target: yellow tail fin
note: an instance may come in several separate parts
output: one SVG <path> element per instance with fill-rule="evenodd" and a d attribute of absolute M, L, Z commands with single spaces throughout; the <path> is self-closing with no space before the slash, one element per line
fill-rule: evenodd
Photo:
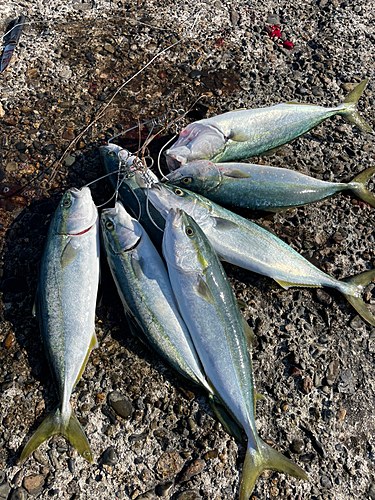
<path fill-rule="evenodd" d="M 308 477 L 302 469 L 294 463 L 265 443 L 259 440 L 258 446 L 258 450 L 248 447 L 243 468 L 240 486 L 239 500 L 248 500 L 254 488 L 257 477 L 265 470 L 276 470 L 304 480 L 308 480 Z"/>
<path fill-rule="evenodd" d="M 348 186 L 352 192 L 366 203 L 375 208 L 375 196 L 371 192 L 366 189 L 365 185 L 371 177 L 375 172 L 375 167 L 370 167 L 362 172 L 351 181 Z"/>
<path fill-rule="evenodd" d="M 363 300 L 359 295 L 364 287 L 368 284 L 375 279 L 375 269 L 368 271 L 344 280 L 342 280 L 346 282 L 357 286 L 357 295 L 347 294 L 343 294 L 348 301 L 356 310 L 363 319 L 373 326 L 375 326 L 375 319 Z"/>
<path fill-rule="evenodd" d="M 373 133 L 371 126 L 358 114 L 357 109 L 357 105 L 359 98 L 362 94 L 368 83 L 369 79 L 365 79 L 356 86 L 348 95 L 344 100 L 343 104 L 347 104 L 346 109 L 341 115 L 348 121 L 358 126 L 362 130 L 368 132 Z"/>
<path fill-rule="evenodd" d="M 60 434 L 68 440 L 80 454 L 84 458 L 90 463 L 92 463 L 92 453 L 85 434 L 72 410 L 68 424 L 68 425 L 62 427 L 62 423 L 60 407 L 57 407 L 52 413 L 47 416 L 29 440 L 26 445 L 21 454 L 20 461 L 21 462 L 25 459 L 43 443 L 47 439 L 55 435 Z"/>

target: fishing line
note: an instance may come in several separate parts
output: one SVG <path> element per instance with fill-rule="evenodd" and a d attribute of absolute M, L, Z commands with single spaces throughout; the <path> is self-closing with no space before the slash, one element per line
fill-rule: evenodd
<path fill-rule="evenodd" d="M 132 76 L 117 89 L 109 101 L 105 105 L 94 120 L 74 139 L 65 151 L 62 156 L 58 161 L 55 166 L 52 173 L 49 184 L 52 182 L 56 174 L 58 168 L 66 157 L 72 148 L 93 125 L 95 123 L 103 116 L 105 110 L 107 109 L 114 99 L 122 89 L 142 72 L 158 58 L 163 54 L 170 50 L 174 47 L 180 43 L 189 36 L 191 32 L 194 28 L 202 11 L 201 9 L 197 14 L 191 30 L 188 32 L 177 41 L 169 46 L 165 48 L 157 54 L 143 67 Z"/>
<path fill-rule="evenodd" d="M 151 215 L 150 211 L 149 210 L 149 186 L 147 185 L 146 203 L 146 211 L 149 218 L 153 225 L 159 230 L 163 233 L 164 233 L 164 230 L 160 228 Z"/>
<path fill-rule="evenodd" d="M 158 156 L 157 167 L 162 179 L 162 181 L 167 180 L 169 179 L 163 174 L 163 172 L 161 171 L 160 158 L 161 160 L 161 155 L 163 151 L 169 144 L 171 142 L 178 136 L 177 132 L 168 142 L 164 144 L 164 145 L 160 150 Z"/>

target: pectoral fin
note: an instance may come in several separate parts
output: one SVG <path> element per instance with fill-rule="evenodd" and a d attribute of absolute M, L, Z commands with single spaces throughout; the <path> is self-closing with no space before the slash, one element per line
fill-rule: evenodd
<path fill-rule="evenodd" d="M 234 169 L 234 168 L 229 170 L 222 174 L 226 177 L 233 178 L 249 178 L 253 177 L 249 174 L 239 169 Z"/>
<path fill-rule="evenodd" d="M 130 260 L 133 271 L 135 275 L 138 280 L 141 280 L 143 275 L 144 275 L 143 271 L 142 266 L 144 263 L 142 258 L 138 260 L 132 254 Z"/>
<path fill-rule="evenodd" d="M 214 305 L 215 300 L 210 289 L 207 284 L 204 280 L 201 275 L 200 275 L 198 279 L 198 283 L 196 289 L 197 294 L 204 300 L 208 303 L 212 305 Z"/>
<path fill-rule="evenodd" d="M 232 129 L 228 138 L 236 142 L 245 142 L 249 140 L 249 136 L 241 129 L 239 128 L 235 128 L 237 129 Z"/>
<path fill-rule="evenodd" d="M 213 217 L 215 224 L 216 229 L 225 231 L 226 230 L 237 229 L 238 227 L 238 225 L 236 223 L 229 220 L 218 217 Z"/>
<path fill-rule="evenodd" d="M 64 268 L 71 264 L 76 258 L 78 254 L 78 248 L 77 248 L 73 245 L 72 240 L 70 240 L 65 247 L 63 251 L 60 259 L 61 265 Z"/>

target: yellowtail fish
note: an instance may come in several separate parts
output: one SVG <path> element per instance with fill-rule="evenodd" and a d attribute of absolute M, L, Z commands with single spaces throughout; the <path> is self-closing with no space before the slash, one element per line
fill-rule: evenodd
<path fill-rule="evenodd" d="M 247 450 L 241 478 L 239 499 L 248 500 L 253 490 L 257 478 L 263 470 L 274 469 L 307 480 L 307 475 L 302 469 L 268 445 L 258 436 L 255 423 L 255 396 L 252 373 L 251 357 L 236 300 L 220 261 L 204 233 L 191 217 L 181 210 L 171 210 L 167 216 L 163 244 L 163 254 L 166 261 L 173 290 L 181 313 L 188 327 L 205 372 L 216 392 L 229 411 L 245 430 L 247 437 Z"/>
<path fill-rule="evenodd" d="M 175 208 L 181 208 L 194 218 L 206 235 L 221 259 L 254 272 L 273 278 L 284 288 L 295 286 L 320 287 L 324 286 L 331 287 L 340 291 L 363 318 L 370 324 L 375 326 L 375 318 L 360 297 L 364 287 L 375 278 L 375 269 L 363 273 L 342 281 L 333 278 L 317 268 L 288 245 L 269 231 L 246 219 L 220 206 L 200 195 L 182 188 L 161 184 L 156 184 L 147 191 L 151 202 L 165 219 L 170 209 Z"/>
<path fill-rule="evenodd" d="M 368 168 L 357 176 L 349 183 L 334 183 L 312 178 L 299 172 L 283 168 L 262 165 L 241 163 L 214 163 L 208 160 L 197 160 L 181 167 L 167 175 L 171 184 L 187 188 L 202 195 L 219 204 L 245 208 L 275 212 L 321 200 L 342 191 L 350 191 L 371 206 L 375 208 L 375 196 L 365 188 L 365 184 L 375 172 L 375 167 Z"/>
<path fill-rule="evenodd" d="M 340 115 L 348 121 L 355 124 L 362 130 L 372 133 L 372 128 L 361 118 L 357 111 L 357 103 L 369 80 L 365 79 L 353 90 L 339 106 L 330 108 L 293 102 L 262 108 L 232 111 L 190 124 L 180 132 L 179 139 L 165 152 L 168 166 L 171 171 L 180 166 L 198 159 L 208 159 L 216 163 L 247 158 L 270 151 L 304 134 L 331 116 Z"/>
<path fill-rule="evenodd" d="M 98 214 L 88 186 L 81 189 L 72 188 L 65 193 L 57 209 L 51 222 L 41 265 L 35 306 L 45 349 L 54 377 L 60 402 L 54 411 L 46 417 L 27 443 L 20 457 L 21 461 L 28 457 L 40 444 L 53 435 L 60 434 L 66 438 L 88 462 L 92 463 L 92 453 L 84 432 L 71 407 L 70 400 L 71 393 L 81 377 L 92 349 L 98 347 L 95 332 L 95 310 L 99 277 L 99 257 Z"/>

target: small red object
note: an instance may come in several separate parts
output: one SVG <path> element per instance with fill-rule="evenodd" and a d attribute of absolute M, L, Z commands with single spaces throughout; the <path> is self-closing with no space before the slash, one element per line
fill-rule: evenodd
<path fill-rule="evenodd" d="M 284 41 L 283 43 L 283 47 L 287 49 L 287 50 L 291 50 L 293 48 L 294 44 L 292 42 L 288 41 Z"/>
<path fill-rule="evenodd" d="M 215 43 L 215 46 L 220 47 L 222 47 L 224 44 L 224 38 L 221 37 L 217 39 Z"/>

